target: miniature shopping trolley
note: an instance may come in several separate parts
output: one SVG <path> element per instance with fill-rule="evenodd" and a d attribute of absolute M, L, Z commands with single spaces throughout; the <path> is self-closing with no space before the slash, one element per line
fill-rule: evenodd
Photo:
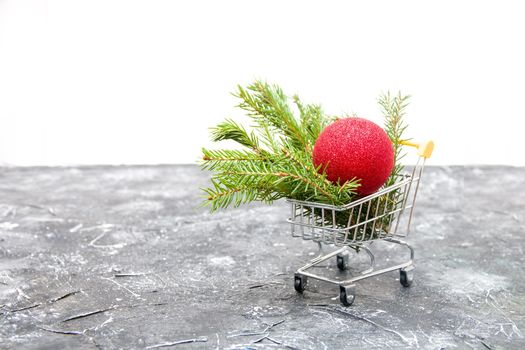
<path fill-rule="evenodd" d="M 423 172 L 425 160 L 431 156 L 434 146 L 433 142 L 416 143 L 403 141 L 404 145 L 417 148 L 418 159 L 410 174 L 399 175 L 394 183 L 372 194 L 354 201 L 346 205 L 340 206 L 288 199 L 291 209 L 291 215 L 288 221 L 291 225 L 292 236 L 315 242 L 319 245 L 319 255 L 297 270 L 295 274 L 294 283 L 295 290 L 300 293 L 304 291 L 309 277 L 339 286 L 341 303 L 348 307 L 355 301 L 355 282 L 399 269 L 401 286 L 408 287 L 412 284 L 414 265 L 414 248 L 401 239 L 408 236 L 418 190 Z M 336 256 L 337 269 L 343 271 L 349 268 L 349 253 L 353 250 L 357 252 L 365 251 L 370 259 L 370 267 L 353 277 L 343 280 L 338 280 L 313 273 L 309 270 Z M 371 248 L 371 243 L 380 240 L 405 247 L 409 250 L 410 258 L 406 262 L 376 269 L 374 252 Z M 323 254 L 323 246 L 334 246 L 338 249 L 327 254 Z"/>

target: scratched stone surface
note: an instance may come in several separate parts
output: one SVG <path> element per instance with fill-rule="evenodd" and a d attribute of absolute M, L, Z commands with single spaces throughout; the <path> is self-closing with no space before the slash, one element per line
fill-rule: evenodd
<path fill-rule="evenodd" d="M 135 167 L 0 168 L 0 349 L 106 349 L 120 348 L 235 349 L 381 349 L 385 348 L 454 349 L 525 349 L 525 168 L 503 167 L 427 167 L 424 177 L 409 240 L 416 250 L 415 280 L 410 288 L 401 287 L 398 273 L 393 272 L 358 282 L 356 302 L 350 307 L 340 306 L 336 286 L 310 280 L 305 294 L 295 293 L 293 286 L 293 272 L 318 252 L 314 243 L 291 237 L 286 220 L 288 213 L 285 201 L 272 206 L 252 205 L 213 214 L 198 206 L 201 194 L 198 189 L 208 183 L 209 175 L 192 166 L 139 166 Z M 351 271 L 339 272 L 333 262 L 324 264 L 317 272 L 338 277 L 354 273 L 367 261 L 362 253 L 351 257 Z M 373 243 L 379 263 L 389 263 L 407 255 L 387 244 Z"/>

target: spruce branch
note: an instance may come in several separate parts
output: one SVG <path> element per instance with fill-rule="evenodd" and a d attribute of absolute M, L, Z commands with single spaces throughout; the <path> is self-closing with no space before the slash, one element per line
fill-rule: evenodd
<path fill-rule="evenodd" d="M 378 101 L 385 119 L 384 120 L 384 129 L 392 143 L 394 151 L 394 168 L 385 186 L 389 186 L 395 183 L 398 177 L 402 172 L 404 167 L 401 163 L 401 159 L 406 155 L 402 151 L 402 146 L 401 141 L 405 140 L 404 135 L 407 126 L 404 121 L 405 111 L 409 103 L 410 95 L 402 95 L 401 92 L 394 96 L 389 92 L 379 97 Z"/>
<path fill-rule="evenodd" d="M 278 86 L 257 81 L 245 88 L 239 86 L 234 96 L 240 99 L 239 107 L 245 110 L 254 123 L 253 130 L 249 132 L 241 125 L 229 118 L 210 130 L 212 141 L 232 140 L 243 146 L 243 150 L 214 150 L 202 149 L 201 167 L 214 172 L 211 188 L 203 189 L 207 196 L 205 202 L 214 210 L 232 205 L 236 206 L 245 203 L 257 200 L 268 202 L 285 197 L 303 200 L 313 200 L 338 205 L 346 203 L 352 199 L 359 184 L 357 180 L 350 181 L 341 186 L 328 181 L 325 174 L 313 165 L 312 158 L 313 146 L 319 134 L 331 121 L 323 115 L 320 105 L 303 104 L 296 95 L 292 101 L 299 111 L 299 117 L 295 117 L 290 104 L 290 100 Z"/>
<path fill-rule="evenodd" d="M 216 127 L 210 128 L 211 140 L 215 142 L 226 140 L 232 140 L 244 146 L 252 149 L 259 153 L 265 152 L 260 148 L 259 141 L 254 132 L 249 134 L 244 127 L 238 124 L 231 119 L 226 119 L 225 121 L 217 125 Z"/>
<path fill-rule="evenodd" d="M 260 154 L 247 150 L 209 150 L 202 147 L 203 158 L 202 156 L 201 168 L 204 170 L 208 170 L 212 171 L 218 169 L 225 169 L 229 167 L 232 163 L 245 161 L 250 162 L 264 161 L 267 159 Z"/>
<path fill-rule="evenodd" d="M 211 204 L 212 211 L 227 207 L 232 204 L 236 207 L 240 206 L 242 204 L 257 200 L 264 200 L 264 198 L 249 185 L 226 186 L 223 184 L 219 184 L 216 180 L 212 180 L 213 188 L 203 188 L 203 190 L 208 196 L 203 204 L 204 205 Z"/>
<path fill-rule="evenodd" d="M 278 86 L 257 81 L 245 88 L 239 86 L 234 94 L 240 101 L 238 106 L 244 110 L 253 122 L 251 132 L 231 119 L 227 119 L 210 130 L 212 141 L 233 140 L 242 146 L 242 150 L 214 150 L 202 149 L 201 168 L 213 171 L 211 187 L 202 189 L 206 195 L 203 205 L 209 205 L 213 211 L 230 206 L 237 206 L 254 201 L 271 202 L 284 197 L 300 200 L 321 202 L 338 206 L 351 202 L 356 197 L 356 191 L 360 184 L 360 179 L 353 179 L 342 184 L 330 182 L 321 166 L 315 167 L 312 160 L 313 147 L 319 135 L 335 118 L 326 116 L 318 104 L 305 104 L 295 95 L 290 100 Z M 403 118 L 409 97 L 400 94 L 393 96 L 388 93 L 381 96 L 378 101 L 385 116 L 385 130 L 394 145 L 395 167 L 385 186 L 392 185 L 403 168 L 398 161 L 403 157 L 400 144 L 406 127 Z M 338 214 L 337 221 L 342 227 L 359 219 L 344 211 Z M 377 204 L 380 211 L 392 204 L 379 198 Z M 389 223 L 385 217 L 384 227 L 388 227 Z M 294 108 L 298 113 L 297 117 L 293 112 Z"/>
<path fill-rule="evenodd" d="M 332 120 L 324 116 L 321 106 L 319 105 L 310 104 L 304 105 L 298 96 L 294 94 L 293 101 L 297 108 L 300 114 L 300 127 L 305 133 L 307 137 L 308 146 L 313 147 L 318 136 L 322 131 Z"/>
<path fill-rule="evenodd" d="M 238 106 L 247 112 L 256 122 L 261 127 L 268 127 L 269 130 L 273 130 L 284 136 L 297 146 L 308 149 L 309 145 L 304 131 L 293 114 L 288 103 L 288 99 L 280 87 L 276 85 L 271 85 L 262 81 L 257 81 L 246 88 L 238 86 L 238 91 L 234 96 L 240 98 L 241 102 Z"/>

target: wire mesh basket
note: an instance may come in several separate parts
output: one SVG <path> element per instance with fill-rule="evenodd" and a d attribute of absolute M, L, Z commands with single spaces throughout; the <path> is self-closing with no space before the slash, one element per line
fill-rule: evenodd
<path fill-rule="evenodd" d="M 294 284 L 296 291 L 302 293 L 305 289 L 308 277 L 339 285 L 340 289 L 340 300 L 343 305 L 348 306 L 352 304 L 355 298 L 355 281 L 396 270 L 400 270 L 400 281 L 403 286 L 408 287 L 412 284 L 414 264 L 414 249 L 407 243 L 401 239 L 408 236 L 417 195 L 423 171 L 426 158 L 430 157 L 434 145 L 432 141 L 422 143 L 402 142 L 406 145 L 416 147 L 418 151 L 417 162 L 410 174 L 399 175 L 394 184 L 381 189 L 377 192 L 342 206 L 336 206 L 320 203 L 288 199 L 291 211 L 289 220 L 292 236 L 315 242 L 319 245 L 319 255 L 304 266 L 296 271 Z M 358 252 L 364 250 L 370 258 L 370 267 L 357 276 L 343 281 L 333 279 L 306 271 L 335 256 L 339 270 L 348 270 L 350 248 Z M 403 246 L 410 250 L 410 259 L 403 263 L 376 269 L 375 264 L 375 256 L 370 247 L 370 242 L 380 240 Z M 323 253 L 323 245 L 339 247 L 328 255 Z"/>

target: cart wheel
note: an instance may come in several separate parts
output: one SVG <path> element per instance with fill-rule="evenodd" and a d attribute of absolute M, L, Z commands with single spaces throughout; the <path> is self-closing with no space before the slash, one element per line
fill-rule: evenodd
<path fill-rule="evenodd" d="M 410 287 L 413 282 L 414 276 L 414 271 L 413 273 L 414 267 L 410 266 L 405 268 L 400 269 L 400 283 L 405 287 Z"/>
<path fill-rule="evenodd" d="M 351 306 L 353 303 L 355 299 L 355 285 L 352 285 L 348 286 L 340 286 L 340 301 L 343 306 Z"/>
<path fill-rule="evenodd" d="M 307 277 L 303 275 L 296 273 L 294 279 L 294 286 L 295 290 L 299 293 L 303 293 L 303 292 L 305 289 L 307 282 Z"/>
<path fill-rule="evenodd" d="M 337 266 L 339 270 L 343 271 L 348 269 L 348 265 L 349 257 L 347 254 L 338 254 L 337 257 Z"/>

